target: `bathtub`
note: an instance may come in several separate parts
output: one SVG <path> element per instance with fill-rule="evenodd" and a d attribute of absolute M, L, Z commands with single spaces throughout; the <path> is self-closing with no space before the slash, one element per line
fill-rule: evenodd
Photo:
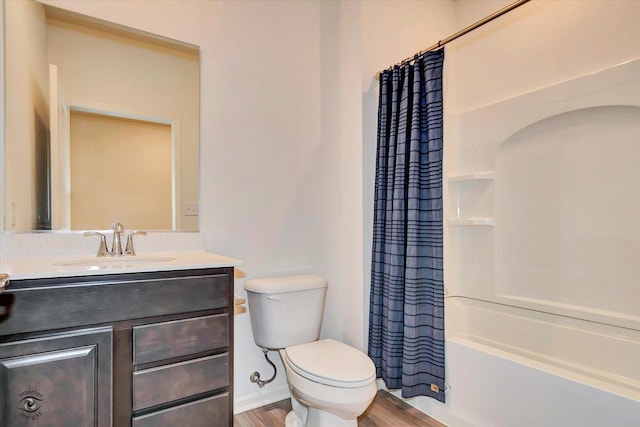
<path fill-rule="evenodd" d="M 456 131 L 450 135 L 444 191 L 445 205 L 446 362 L 447 374 L 446 405 L 418 397 L 407 401 L 451 427 L 530 427 L 640 426 L 640 265 L 638 261 L 640 194 L 636 188 L 640 178 L 640 121 L 640 58 L 467 111 L 448 113 Z"/>
<path fill-rule="evenodd" d="M 637 331 L 618 330 L 616 334 L 607 334 L 608 327 L 574 319 L 460 297 L 450 297 L 446 301 L 447 325 L 446 354 L 447 372 L 446 404 L 442 404 L 431 399 L 420 397 L 405 400 L 450 427 L 603 427 L 632 427 L 640 425 L 640 378 L 638 369 L 640 358 Z"/>

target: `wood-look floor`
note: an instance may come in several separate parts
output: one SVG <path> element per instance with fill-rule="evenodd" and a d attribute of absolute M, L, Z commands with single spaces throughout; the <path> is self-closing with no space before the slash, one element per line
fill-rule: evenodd
<path fill-rule="evenodd" d="M 430 417 L 398 398 L 383 390 L 379 390 L 374 402 L 369 407 L 358 419 L 359 427 L 419 427 L 446 427 L 445 425 Z M 234 416 L 234 427 L 279 427 L 284 426 L 284 420 L 287 414 L 291 410 L 290 401 L 287 399 L 259 408 L 239 414 Z"/>

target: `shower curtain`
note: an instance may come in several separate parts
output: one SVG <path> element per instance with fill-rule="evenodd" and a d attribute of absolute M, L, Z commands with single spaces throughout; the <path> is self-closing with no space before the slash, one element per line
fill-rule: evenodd
<path fill-rule="evenodd" d="M 370 317 L 368 352 L 376 366 L 377 376 L 383 379 L 389 389 L 401 389 L 403 397 L 426 395 L 445 402 L 445 376 L 442 186 L 442 124 L 443 120 L 442 79 L 444 49 L 416 56 L 412 62 L 403 64 L 381 73 L 378 118 L 378 133 L 375 190 Z"/>

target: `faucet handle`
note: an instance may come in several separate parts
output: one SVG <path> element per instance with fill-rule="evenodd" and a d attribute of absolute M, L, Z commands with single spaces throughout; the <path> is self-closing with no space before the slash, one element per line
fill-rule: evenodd
<path fill-rule="evenodd" d="M 125 255 L 130 255 L 134 256 L 135 255 L 135 251 L 133 245 L 133 236 L 136 235 L 141 235 L 146 236 L 148 232 L 144 231 L 134 231 L 129 234 L 127 238 L 126 246 L 125 251 Z"/>
<path fill-rule="evenodd" d="M 82 233 L 84 236 L 88 236 L 95 235 L 100 236 L 100 242 L 98 251 L 96 256 L 101 257 L 108 256 L 109 252 L 107 248 L 106 237 L 103 233 L 98 232 L 94 231 L 90 231 Z"/>

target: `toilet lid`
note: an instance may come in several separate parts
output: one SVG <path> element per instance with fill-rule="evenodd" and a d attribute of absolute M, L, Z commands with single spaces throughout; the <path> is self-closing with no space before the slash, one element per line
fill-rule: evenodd
<path fill-rule="evenodd" d="M 321 383 L 341 387 L 350 388 L 363 386 L 375 380 L 376 371 L 373 363 L 370 358 L 357 349 L 331 339 L 325 339 L 317 341 L 286 348 L 286 356 L 290 363 L 290 367 L 299 374 L 309 379 Z"/>

